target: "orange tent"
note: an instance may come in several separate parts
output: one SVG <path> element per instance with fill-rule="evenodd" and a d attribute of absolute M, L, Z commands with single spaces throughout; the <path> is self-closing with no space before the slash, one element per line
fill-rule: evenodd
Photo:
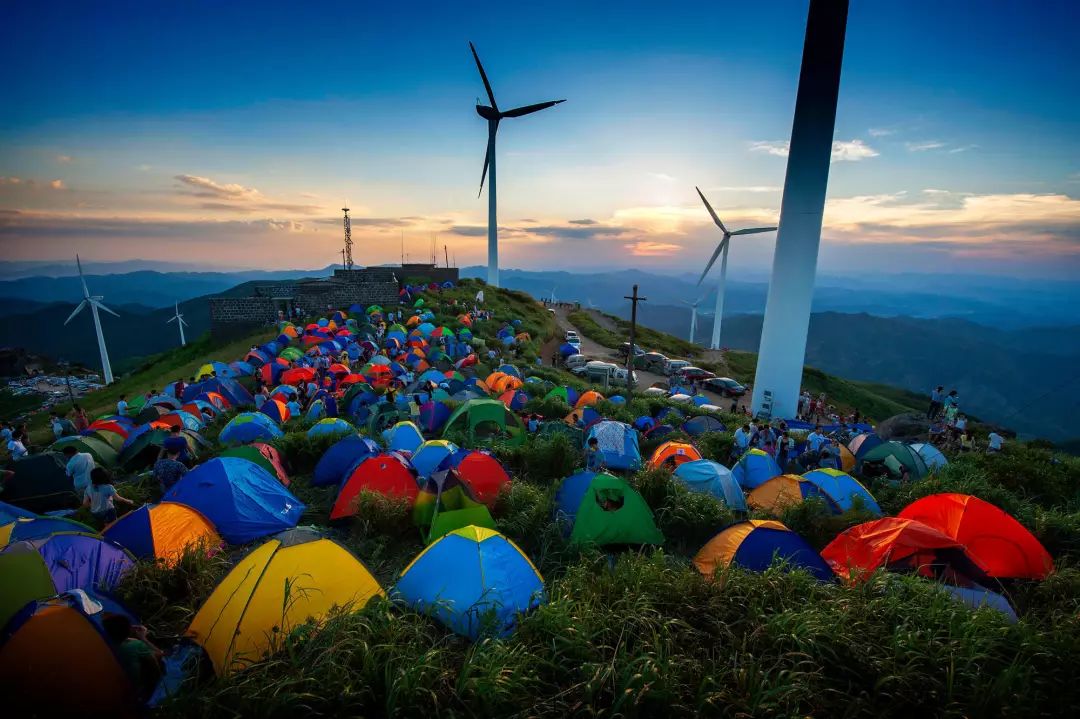
<path fill-rule="evenodd" d="M 603 395 L 598 392 L 590 390 L 581 394 L 575 405 L 576 410 L 588 406 L 592 406 L 605 399 Z"/>
<path fill-rule="evenodd" d="M 647 469 L 656 469 L 666 465 L 673 468 L 685 462 L 700 460 L 702 457 L 696 448 L 689 444 L 675 441 L 669 441 L 662 444 L 654 451 L 647 464 Z"/>
<path fill-rule="evenodd" d="M 905 518 L 887 517 L 854 526 L 841 533 L 821 551 L 821 555 L 838 575 L 857 581 L 878 568 L 913 570 L 931 577 L 945 569 L 951 569 L 972 578 L 985 577 L 985 569 L 966 552 L 964 546 L 951 537 L 921 522 Z"/>
<path fill-rule="evenodd" d="M 1053 559 L 1034 535 L 1009 514 L 989 503 L 970 495 L 955 493 L 944 493 L 927 496 L 909 505 L 900 512 L 899 517 L 918 521 L 939 531 L 963 545 L 971 556 L 983 566 L 991 577 L 1044 579 L 1053 568 Z"/>

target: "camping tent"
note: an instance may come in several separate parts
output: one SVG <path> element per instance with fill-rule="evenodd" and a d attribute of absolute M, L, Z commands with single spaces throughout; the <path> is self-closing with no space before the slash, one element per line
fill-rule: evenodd
<path fill-rule="evenodd" d="M 403 421 L 397 423 L 382 433 L 383 438 L 390 450 L 395 451 L 405 451 L 413 453 L 423 444 L 424 438 L 418 427 L 412 421 Z"/>
<path fill-rule="evenodd" d="M 320 620 L 335 607 L 361 608 L 375 596 L 384 596 L 384 592 L 367 568 L 345 548 L 330 539 L 312 537 L 310 531 L 294 530 L 270 539 L 246 556 L 224 578 L 202 606 L 189 627 L 188 635 L 205 650 L 219 676 L 243 668 L 246 663 L 260 660 L 279 648 L 279 642 L 297 627 L 313 620 Z"/>
<path fill-rule="evenodd" d="M 506 636 L 513 630 L 517 617 L 537 607 L 545 601 L 542 577 L 530 560 L 510 539 L 491 528 L 465 526 L 444 535 L 425 549 L 405 568 L 392 594 L 418 611 L 429 612 L 440 622 L 458 634 L 474 639 L 484 635 Z"/>
<path fill-rule="evenodd" d="M 840 514 L 842 510 L 831 497 L 822 490 L 820 486 L 798 475 L 784 474 L 768 479 L 747 494 L 747 503 L 751 508 L 768 511 L 775 516 L 782 514 L 785 510 L 810 498 L 820 499 L 833 513 Z"/>
<path fill-rule="evenodd" d="M 34 512 L 44 512 L 77 507 L 81 501 L 74 491 L 72 480 L 66 473 L 65 465 L 61 457 L 54 453 L 47 452 L 28 456 L 10 463 L 8 469 L 14 473 L 0 485 L 0 501 Z"/>
<path fill-rule="evenodd" d="M 110 598 L 89 593 L 73 592 L 29 601 L 8 623 L 0 650 L 0 692 L 11 716 L 96 716 L 123 717 L 136 715 L 135 692 L 129 678 L 105 634 L 102 623 L 106 615 L 125 615 L 134 625 L 139 623 L 123 606 Z"/>
<path fill-rule="evenodd" d="M 914 450 L 922 457 L 929 471 L 935 471 L 944 468 L 949 463 L 945 456 L 938 448 L 931 444 L 927 443 L 913 443 L 909 446 Z"/>
<path fill-rule="evenodd" d="M 891 570 L 915 571 L 925 576 L 935 576 L 947 569 L 975 581 L 985 581 L 985 571 L 957 540 L 932 527 L 913 519 L 888 517 L 854 526 L 844 531 L 825 547 L 821 554 L 838 575 L 858 581 L 881 566 Z"/>
<path fill-rule="evenodd" d="M 63 449 L 68 446 L 72 446 L 79 452 L 85 452 L 91 454 L 96 464 L 107 467 L 115 467 L 118 460 L 117 450 L 107 442 L 92 436 L 77 435 L 60 438 L 51 445 L 49 449 L 58 453 L 62 453 Z"/>
<path fill-rule="evenodd" d="M 29 601 L 48 597 L 74 589 L 111 591 L 134 565 L 134 558 L 120 546 L 89 533 L 61 532 L 41 538 L 16 542 L 0 550 L 0 575 L 4 580 L 0 585 L 0 628 Z"/>
<path fill-rule="evenodd" d="M 581 472 L 565 479 L 557 491 L 555 500 L 557 520 L 568 526 L 571 544 L 607 545 L 612 544 L 663 544 L 664 536 L 656 526 L 650 509 L 641 496 L 622 479 L 603 473 Z"/>
<path fill-rule="evenodd" d="M 780 475 L 782 471 L 772 456 L 760 449 L 755 448 L 745 452 L 732 469 L 732 475 L 745 490 L 753 490 L 772 477 Z"/>
<path fill-rule="evenodd" d="M 819 580 L 826 581 L 833 579 L 833 572 L 819 554 L 804 540 L 781 523 L 773 520 L 746 520 L 727 527 L 706 543 L 693 559 L 693 563 L 705 577 L 712 577 L 717 569 L 733 564 L 753 571 L 764 571 L 777 559 L 787 562 L 792 568 L 803 569 Z"/>
<path fill-rule="evenodd" d="M 392 452 L 370 456 L 355 464 L 342 483 L 337 497 L 331 509 L 329 519 L 334 520 L 356 515 L 356 500 L 361 492 L 368 491 L 394 497 L 407 499 L 411 503 L 415 500 L 418 493 L 417 474 L 408 461 L 399 453 Z"/>
<path fill-rule="evenodd" d="M 411 458 L 412 465 L 420 477 L 426 478 L 439 469 L 443 461 L 459 449 L 455 444 L 447 440 L 430 440 L 423 443 L 414 453 Z"/>
<path fill-rule="evenodd" d="M 503 488 L 509 486 L 510 478 L 506 470 L 495 456 L 484 450 L 459 450 L 450 456 L 450 463 L 470 489 L 476 499 L 489 506 L 493 505 Z"/>
<path fill-rule="evenodd" d="M 332 436 L 343 436 L 356 433 L 356 428 L 344 419 L 338 418 L 324 418 L 317 422 L 308 429 L 306 435 L 309 439 L 314 438 Z"/>
<path fill-rule="evenodd" d="M 252 443 L 252 444 L 229 448 L 221 452 L 217 457 L 235 457 L 245 459 L 258 465 L 275 476 L 284 486 L 289 486 L 290 482 L 280 452 L 272 446 L 264 443 Z"/>
<path fill-rule="evenodd" d="M 1053 559 L 1034 535 L 1013 517 L 992 504 L 973 496 L 956 493 L 943 493 L 926 496 L 910 504 L 899 513 L 898 517 L 916 520 L 939 531 L 961 543 L 967 551 L 986 571 L 989 576 L 999 578 L 1017 578 L 1044 579 L 1053 569 Z"/>
<path fill-rule="evenodd" d="M 726 504 L 730 508 L 737 511 L 747 511 L 747 504 L 743 492 L 729 470 L 718 463 L 708 459 L 700 459 L 679 464 L 674 471 L 673 476 L 679 479 L 692 491 L 710 494 Z"/>
<path fill-rule="evenodd" d="M 282 430 L 265 414 L 250 412 L 244 412 L 233 417 L 220 432 L 219 441 L 225 444 L 244 444 L 259 441 L 269 441 L 283 436 Z"/>
<path fill-rule="evenodd" d="M 521 419 L 497 399 L 473 399 L 463 403 L 451 414 L 444 427 L 443 436 L 459 433 L 465 434 L 472 442 L 483 442 L 496 437 L 504 437 L 510 446 L 518 446 L 525 441 L 525 431 Z"/>
<path fill-rule="evenodd" d="M 609 469 L 635 471 L 641 468 L 641 458 L 637 432 L 627 424 L 620 422 L 607 420 L 598 422 L 588 429 L 585 442 L 595 437 L 598 441 L 598 446 L 604 466 Z"/>
<path fill-rule="evenodd" d="M 96 533 L 94 529 L 80 522 L 62 517 L 42 516 L 32 516 L 28 518 L 16 518 L 11 521 L 0 524 L 0 549 L 14 542 L 43 538 L 58 532 L 82 532 L 92 534 Z"/>
<path fill-rule="evenodd" d="M 707 415 L 699 415 L 686 420 L 682 425 L 682 429 L 688 436 L 695 437 L 710 432 L 722 432 L 726 430 L 725 426 L 717 418 Z"/>
<path fill-rule="evenodd" d="M 881 463 L 899 476 L 905 469 L 912 480 L 921 479 L 928 474 L 927 464 L 921 455 L 909 445 L 894 441 L 888 441 L 880 444 L 864 454 L 856 453 L 862 466 L 868 463 Z"/>
<path fill-rule="evenodd" d="M 213 459 L 189 471 L 166 493 L 164 500 L 188 505 L 197 510 L 211 522 L 225 540 L 231 543 L 242 543 L 295 526 L 306 507 L 281 484 L 278 479 L 255 463 L 239 458 L 226 457 Z"/>
<path fill-rule="evenodd" d="M 139 559 L 152 558 L 159 559 L 167 566 L 173 566 L 190 548 L 201 547 L 208 551 L 216 549 L 222 541 L 211 523 L 196 510 L 185 505 L 172 502 L 163 502 L 155 505 L 147 504 L 125 515 L 107 527 L 102 533 L 105 538 L 123 547 Z"/>
<path fill-rule="evenodd" d="M 369 457 L 379 454 L 380 448 L 370 439 L 353 434 L 339 440 L 323 453 L 315 467 L 312 483 L 315 486 L 339 486 L 353 467 Z"/>
<path fill-rule="evenodd" d="M 647 469 L 654 469 L 665 467 L 672 469 L 684 463 L 702 459 L 701 455 L 693 445 L 678 441 L 668 441 L 658 446 L 651 456 L 647 464 Z"/>
<path fill-rule="evenodd" d="M 802 474 L 803 479 L 813 483 L 826 495 L 830 498 L 835 505 L 842 512 L 852 509 L 857 504 L 876 515 L 880 516 L 882 512 L 875 499 L 865 487 L 853 477 L 839 470 L 828 468 L 821 468 Z"/>
<path fill-rule="evenodd" d="M 419 528 L 426 543 L 430 543 L 449 532 L 472 524 L 479 527 L 496 528 L 488 508 L 476 499 L 468 486 L 454 469 L 436 472 L 426 480 L 416 498 L 413 510 L 413 521 Z"/>

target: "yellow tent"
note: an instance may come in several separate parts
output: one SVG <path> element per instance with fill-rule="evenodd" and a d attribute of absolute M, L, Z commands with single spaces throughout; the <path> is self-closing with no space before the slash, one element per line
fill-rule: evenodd
<path fill-rule="evenodd" d="M 206 377 L 210 377 L 214 374 L 215 370 L 211 364 L 204 364 L 195 374 L 197 380 Z"/>
<path fill-rule="evenodd" d="M 224 675 L 269 656 L 277 649 L 277 640 L 312 619 L 321 621 L 334 606 L 360 609 L 375 596 L 386 595 L 368 569 L 346 549 L 333 541 L 325 538 L 303 541 L 313 534 L 307 530 L 291 530 L 261 545 L 236 565 L 211 594 L 192 621 L 188 633 L 208 654 L 218 675 Z"/>

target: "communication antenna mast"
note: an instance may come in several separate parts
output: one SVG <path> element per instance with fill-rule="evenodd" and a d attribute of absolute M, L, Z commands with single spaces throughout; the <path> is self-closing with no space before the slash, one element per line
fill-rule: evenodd
<path fill-rule="evenodd" d="M 344 215 L 343 226 L 344 224 L 344 261 L 345 269 L 350 270 L 354 267 L 352 252 L 353 243 L 351 237 L 351 224 L 349 216 L 349 207 L 342 208 Z"/>

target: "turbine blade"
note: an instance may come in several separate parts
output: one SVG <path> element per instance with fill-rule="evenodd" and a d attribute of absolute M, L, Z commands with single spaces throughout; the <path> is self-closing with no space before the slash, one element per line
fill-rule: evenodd
<path fill-rule="evenodd" d="M 85 299 L 78 304 L 76 308 L 63 324 L 67 325 L 74 317 L 78 315 L 81 310 L 83 310 L 87 303 Z"/>
<path fill-rule="evenodd" d="M 566 100 L 556 100 L 519 107 L 500 114 L 504 117 L 518 117 L 540 111 L 561 103 Z"/>
<path fill-rule="evenodd" d="M 478 198 L 481 196 L 489 166 L 491 154 L 494 148 L 495 140 L 495 135 L 497 131 L 498 121 L 489 121 L 489 139 L 486 151 L 480 186 L 478 193 Z"/>
<path fill-rule="evenodd" d="M 188 326 L 188 323 L 184 320 L 181 317 L 180 321 L 180 325 L 184 326 Z"/>
<path fill-rule="evenodd" d="M 120 317 L 117 313 L 110 309 L 99 301 L 94 299 L 90 302 L 99 309 L 107 312 L 115 316 Z"/>
<path fill-rule="evenodd" d="M 711 257 L 697 283 L 699 287 L 703 281 L 729 240 L 729 235 L 725 234 L 723 240 L 719 243 Z"/>
<path fill-rule="evenodd" d="M 81 261 L 78 254 L 76 255 L 78 271 L 80 279 L 84 292 L 84 298 L 89 297 L 89 293 L 87 285 L 85 281 L 81 267 Z"/>
<path fill-rule="evenodd" d="M 178 320 L 180 318 L 176 316 L 173 317 L 167 320 L 167 323 L 171 323 Z"/>
<path fill-rule="evenodd" d="M 715 223 L 725 234 L 730 234 L 701 191 L 697 186 L 695 188 Z"/>
<path fill-rule="evenodd" d="M 762 228 L 750 228 L 736 231 L 731 233 L 733 235 L 745 235 L 761 233 L 774 231 L 778 228 L 774 227 L 766 227 Z"/>
<path fill-rule="evenodd" d="M 492 107 L 497 111 L 498 109 L 492 89 L 487 76 L 473 44 L 470 41 L 469 45 L 484 85 Z"/>

